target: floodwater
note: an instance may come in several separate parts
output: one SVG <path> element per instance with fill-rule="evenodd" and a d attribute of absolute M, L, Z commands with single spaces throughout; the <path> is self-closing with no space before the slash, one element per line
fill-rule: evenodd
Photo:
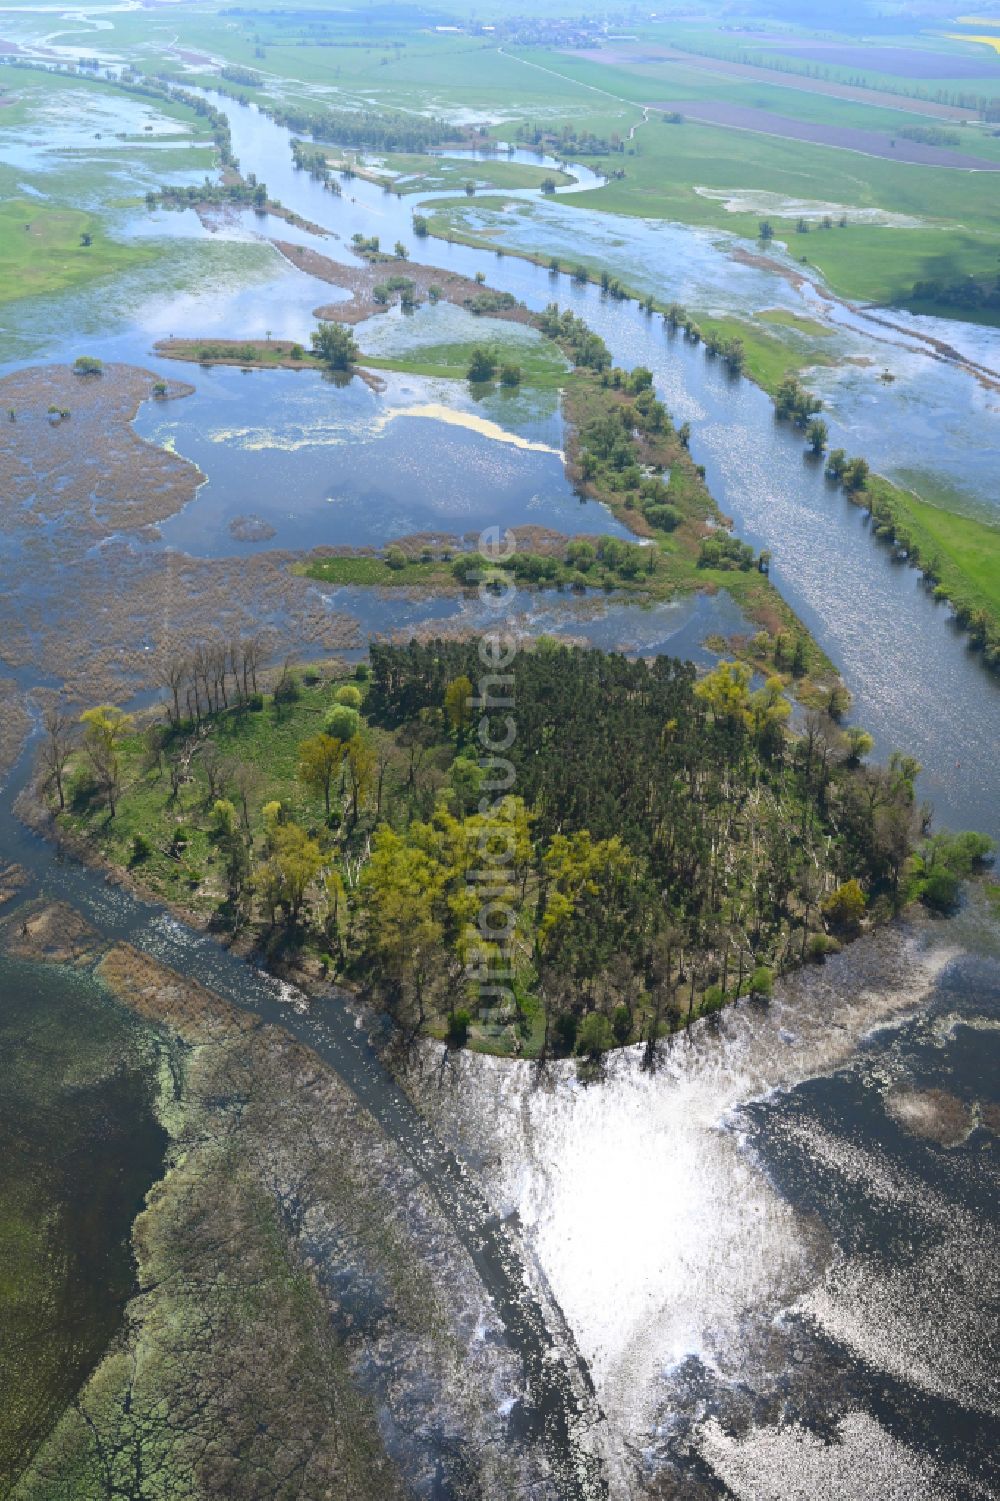
<path fill-rule="evenodd" d="M 621 1458 L 622 1474 L 699 1476 L 707 1495 L 747 1498 L 951 1498 L 994 1495 L 998 1476 L 987 1430 L 1000 1405 L 990 1311 L 1000 1290 L 993 1248 L 997 1229 L 996 1082 L 1000 1051 L 1000 933 L 995 918 L 975 904 L 958 923 L 895 928 L 785 982 L 768 1008 L 743 1006 L 664 1045 L 656 1070 L 644 1070 L 642 1047 L 613 1054 L 600 1084 L 583 1084 L 572 1064 L 534 1065 L 441 1052 L 429 1043 L 411 1085 L 444 1140 L 460 1146 L 502 1211 L 519 1222 L 587 1360 L 611 1429 L 632 1459 Z"/>
<path fill-rule="evenodd" d="M 995 746 L 1000 739 L 1000 688 L 916 574 L 870 538 L 868 523 L 804 456 L 800 434 L 776 422 L 767 396 L 643 313 L 523 260 L 411 236 L 409 219 L 417 203 L 354 178 L 339 198 L 292 165 L 287 133 L 251 108 L 222 101 L 229 111 L 236 154 L 288 206 L 331 231 L 323 240 L 281 224 L 277 234 L 313 243 L 325 255 L 351 264 L 350 236 L 355 230 L 409 243 L 412 253 L 470 276 L 479 270 L 536 309 L 555 299 L 579 312 L 603 335 L 621 365 L 648 365 L 671 412 L 693 426 L 692 448 L 720 505 L 750 542 L 771 549 L 773 578 L 842 671 L 855 698 L 855 717 L 874 734 L 879 755 L 903 748 L 925 767 L 920 790 L 934 803 L 940 823 L 1000 832 Z M 251 214 L 233 215 L 213 234 L 189 214 L 162 213 L 134 220 L 143 233 L 172 237 L 176 287 L 137 272 L 109 295 L 46 300 L 5 313 L 0 345 L 18 363 L 91 351 L 177 376 L 178 366 L 151 358 L 151 343 L 173 333 L 307 338 L 313 309 L 343 294 L 294 270 L 259 240 L 274 231 Z M 833 337 L 817 346 L 865 337 L 879 367 L 890 361 L 899 378 L 885 386 L 871 369 L 847 365 L 814 377 L 838 405 L 827 413 L 832 443 L 868 454 L 885 469 L 921 475 L 982 509 L 996 506 L 995 462 L 1000 426 L 993 395 L 963 371 L 919 351 L 918 340 L 888 333 L 892 345 L 869 344 L 873 329 L 858 315 L 835 308 Z M 706 232 L 593 215 L 521 192 L 508 219 L 511 242 L 540 241 L 548 224 L 620 265 L 630 278 L 643 265 L 662 295 L 698 302 L 716 288 L 721 305 L 784 306 L 815 314 L 818 309 L 776 275 L 734 262 Z M 261 463 L 295 496 L 300 488 L 317 530 L 281 510 L 286 493 L 251 484 L 237 512 L 278 515 L 298 545 L 328 539 L 331 506 L 321 502 L 323 448 L 304 442 L 293 459 L 278 428 Z M 196 540 L 188 517 L 177 518 L 178 544 L 217 549 L 246 455 L 239 445 L 209 444 L 205 429 L 178 403 L 168 417 L 190 430 L 189 441 L 210 481 L 203 491 L 206 531 Z M 563 515 L 573 511 L 552 459 L 479 437 L 476 461 L 502 485 L 521 516 L 536 497 Z M 237 376 L 188 368 L 198 389 L 210 394 L 232 384 L 247 407 L 294 404 L 309 385 L 293 374 Z M 979 362 L 1000 369 L 1000 332 L 903 316 L 893 321 L 948 341 Z M 420 448 L 466 461 L 473 441 L 425 424 Z M 411 480 L 403 475 L 393 504 L 413 519 L 433 513 L 436 498 L 410 494 Z M 537 414 L 515 410 L 507 428 L 535 439 Z M 347 502 L 380 539 L 389 533 L 377 516 L 364 515 L 357 494 Z M 577 509 L 578 530 L 602 530 L 594 507 Z M 367 410 L 370 398 L 352 393 L 345 401 Z M 138 421 L 154 430 L 160 416 L 145 413 Z M 445 481 L 440 503 L 447 505 L 455 481 Z M 345 393 L 330 389 L 331 412 Z"/>
<path fill-rule="evenodd" d="M 976 902 L 958 920 L 894 929 L 783 985 L 769 1009 L 736 1009 L 671 1044 L 651 1075 L 632 1050 L 611 1058 L 605 1080 L 585 1086 L 567 1065 L 541 1080 L 525 1065 L 467 1055 L 412 1086 L 444 1144 L 470 1163 L 469 1178 L 425 1130 L 339 1006 L 313 1018 L 296 1012 L 287 993 L 164 916 L 55 858 L 12 820 L 7 787 L 0 819 L 0 851 L 31 869 L 37 887 L 75 901 L 103 933 L 128 939 L 297 1033 L 339 1070 L 435 1187 L 543 1387 L 533 1420 L 562 1463 L 572 1456 L 566 1381 L 534 1303 L 524 1319 L 523 1282 L 550 1290 L 593 1377 L 606 1421 L 610 1494 L 626 1498 L 673 1476 L 678 1494 L 797 1501 L 989 1497 L 999 1490 L 985 1438 L 998 1407 L 989 1341 L 997 1268 L 985 1252 L 995 1231 L 996 1042 L 1000 1011 L 997 919 Z M 411 239 L 412 252 L 511 290 L 535 308 L 556 297 L 588 318 L 623 365 L 647 364 L 676 419 L 693 422 L 692 450 L 743 536 L 773 551 L 776 580 L 839 665 L 883 751 L 897 745 L 918 755 L 943 822 L 998 830 L 999 691 L 912 573 L 870 542 L 865 523 L 802 457 L 801 438 L 775 425 L 767 399 L 640 313 L 515 258 Z M 501 435 L 413 414 L 439 399 L 432 382 L 392 377 L 384 397 L 293 374 L 190 369 L 197 396 L 140 414 L 138 428 L 199 462 L 208 481 L 158 545 L 220 555 L 235 505 L 274 524 L 283 545 L 384 538 L 383 518 L 456 531 L 478 525 L 448 467 L 476 465 L 520 517 L 540 495 L 551 516 L 570 501 L 558 485 L 560 433 L 555 409 L 485 406 L 449 392 L 452 409 L 486 419 Z M 304 338 L 314 307 L 337 297 L 260 245 L 252 216 L 237 216 L 213 236 L 188 213 L 140 218 L 134 231 L 173 238 L 181 295 L 142 272 L 108 292 L 4 311 L 1 347 L 12 364 L 95 352 L 176 376 L 185 369 L 150 356 L 153 339 L 173 333 Z M 316 242 L 323 254 L 346 260 L 352 231 L 409 238 L 410 202 L 354 180 L 339 199 L 291 168 L 286 134 L 253 111 L 230 105 L 238 156 L 287 204 L 341 236 Z M 562 629 L 598 643 L 695 655 L 708 631 L 735 629 L 731 602 L 701 597 L 641 611 L 620 601 L 521 594 L 512 609 L 531 631 Z M 328 608 L 355 614 L 366 632 L 466 623 L 479 606 L 468 600 L 326 589 Z M 662 283 L 682 302 L 684 277 L 736 287 L 743 274 L 705 235 L 671 230 Z M 914 353 L 913 431 L 953 372 Z M 864 432 L 889 434 L 902 392 L 879 387 Z M 511 1261 L 489 1207 L 518 1215 L 527 1262 Z M 941 430 L 949 461 L 975 491 L 979 453 L 961 467 L 964 428 Z M 440 472 L 442 491 L 403 477 L 408 448 Z M 749 267 L 765 306 L 791 305 L 787 284 Z M 546 203 L 544 216 L 568 215 L 577 237 L 608 228 L 593 216 Z M 902 425 L 898 451 L 910 465 L 925 453 Z M 7 1012 L 22 980 L 3 968 L 0 992 Z M 966 338 L 991 357 L 990 336 L 948 330 L 952 344 Z M 833 440 L 876 457 L 866 437 L 838 438 Z M 364 466 L 380 497 L 358 491 Z M 192 291 L 192 266 L 210 272 Z"/>

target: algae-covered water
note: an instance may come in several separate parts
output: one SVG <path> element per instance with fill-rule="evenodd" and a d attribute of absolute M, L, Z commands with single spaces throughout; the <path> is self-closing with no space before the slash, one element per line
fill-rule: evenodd
<path fill-rule="evenodd" d="M 147 1035 L 89 974 L 50 964 L 11 959 L 0 952 L 0 1300 L 0 1392 L 0 1491 L 6 1491 L 28 1455 L 68 1403 L 117 1330 L 134 1278 L 130 1235 L 146 1191 L 161 1172 L 166 1138 L 153 1113 L 156 1055 Z"/>

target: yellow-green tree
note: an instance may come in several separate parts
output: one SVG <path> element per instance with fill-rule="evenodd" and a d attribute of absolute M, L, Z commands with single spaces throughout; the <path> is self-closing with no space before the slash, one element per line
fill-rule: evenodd
<path fill-rule="evenodd" d="M 299 746 L 299 758 L 298 775 L 303 784 L 317 796 L 323 796 L 327 818 L 331 812 L 331 793 L 333 782 L 343 762 L 345 751 L 344 742 L 323 732 L 301 742 Z"/>
<path fill-rule="evenodd" d="M 351 793 L 351 827 L 357 822 L 361 805 L 370 795 L 374 785 L 376 766 L 376 754 L 370 743 L 360 736 L 355 735 L 346 744 L 346 764 Z"/>
<path fill-rule="evenodd" d="M 448 723 L 460 739 L 464 736 L 471 719 L 471 702 L 473 686 L 468 676 L 462 675 L 450 681 L 446 687 L 444 697 L 444 709 Z"/>
<path fill-rule="evenodd" d="M 115 816 L 117 797 L 120 785 L 120 765 L 119 750 L 122 740 L 133 730 L 134 722 L 133 717 L 114 705 L 105 704 L 84 711 L 81 716 L 84 749 L 90 763 L 96 783 L 107 799 L 111 818 Z"/>
<path fill-rule="evenodd" d="M 434 913 L 441 888 L 442 872 L 435 859 L 384 824 L 374 836 L 371 857 L 360 879 L 366 910 L 365 946 L 390 981 L 400 1000 L 409 989 L 415 994 L 419 1023 L 423 1020 L 425 986 L 441 946 L 442 928 Z"/>
<path fill-rule="evenodd" d="M 322 868 L 323 858 L 319 845 L 298 824 L 288 822 L 274 825 L 270 835 L 270 854 L 258 869 L 255 878 L 255 886 L 273 925 L 278 907 L 283 909 L 290 925 L 297 924 L 308 889 Z"/>
<path fill-rule="evenodd" d="M 695 685 L 694 692 L 707 706 L 716 722 L 734 725 L 751 726 L 752 720 L 749 685 L 751 677 L 750 669 L 741 662 L 722 662 Z"/>
<path fill-rule="evenodd" d="M 864 914 L 866 903 L 866 897 L 858 881 L 852 878 L 841 885 L 831 894 L 823 904 L 823 910 L 826 915 L 835 925 L 852 931 L 857 928 Z"/>

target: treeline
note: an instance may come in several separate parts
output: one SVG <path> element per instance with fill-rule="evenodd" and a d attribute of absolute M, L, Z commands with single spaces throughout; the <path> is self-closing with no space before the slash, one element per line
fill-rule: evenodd
<path fill-rule="evenodd" d="M 222 78 L 232 83 L 251 88 L 258 88 L 262 82 L 262 76 L 253 70 L 239 65 L 227 64 L 221 68 L 220 73 Z"/>
<path fill-rule="evenodd" d="M 403 152 L 422 152 L 456 139 L 461 133 L 445 121 L 392 111 L 374 110 L 311 110 L 295 105 L 276 105 L 269 111 L 275 121 L 298 134 L 309 135 L 315 140 L 332 142 L 344 147 Z"/>
<path fill-rule="evenodd" d="M 557 131 L 534 124 L 522 123 L 516 129 L 515 138 L 518 142 L 564 156 L 571 154 L 581 156 L 620 154 L 625 150 L 624 138 L 615 131 L 606 138 L 588 130 L 578 132 L 575 127 L 567 124 Z"/>
<path fill-rule="evenodd" d="M 206 180 L 202 184 L 181 186 L 168 184 L 146 193 L 145 200 L 148 207 L 154 207 L 160 204 L 170 208 L 184 208 L 198 205 L 213 204 L 245 206 L 263 210 L 268 205 L 268 194 L 266 184 L 250 180 L 219 184 Z"/>
<path fill-rule="evenodd" d="M 980 310 L 993 312 L 1000 311 L 1000 278 L 978 278 L 967 276 L 950 281 L 934 278 L 919 280 L 913 284 L 910 300 L 914 302 L 929 303 L 958 309 L 968 313 Z"/>

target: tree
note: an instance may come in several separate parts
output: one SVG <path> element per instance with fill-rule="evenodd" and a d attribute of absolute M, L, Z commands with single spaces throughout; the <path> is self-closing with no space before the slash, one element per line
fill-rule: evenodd
<path fill-rule="evenodd" d="M 346 749 L 343 741 L 328 734 L 322 733 L 300 742 L 298 773 L 300 779 L 307 788 L 316 795 L 323 796 L 327 820 L 331 813 L 331 792 L 333 781 L 343 762 Z"/>
<path fill-rule="evenodd" d="M 806 430 L 806 438 L 813 453 L 818 455 L 825 449 L 828 437 L 828 429 L 826 423 L 818 418 L 813 418 L 808 424 Z"/>
<path fill-rule="evenodd" d="M 869 474 L 869 466 L 866 460 L 862 458 L 854 458 L 848 462 L 843 474 L 843 483 L 848 492 L 855 493 L 864 490 L 867 486 Z"/>
<path fill-rule="evenodd" d="M 351 788 L 351 827 L 357 823 L 361 803 L 369 797 L 373 787 L 376 768 L 376 754 L 370 743 L 359 735 L 355 735 L 348 743 L 346 749 L 346 761 L 348 776 Z"/>
<path fill-rule="evenodd" d="M 73 370 L 75 374 L 86 376 L 103 374 L 103 362 L 95 357 L 82 355 L 76 358 L 73 365 Z"/>
<path fill-rule="evenodd" d="M 450 726 L 458 738 L 462 740 L 471 718 L 471 700 L 473 692 L 473 684 L 467 676 L 463 675 L 450 681 L 446 687 L 444 697 L 444 712 Z"/>
<path fill-rule="evenodd" d="M 40 754 L 44 775 L 44 781 L 47 786 L 54 786 L 58 799 L 60 812 L 65 808 L 65 771 L 74 747 L 77 726 L 70 716 L 62 707 L 57 705 L 47 710 L 44 716 L 45 737 Z"/>
<path fill-rule="evenodd" d="M 341 325 L 328 322 L 321 322 L 311 335 L 311 344 L 316 355 L 332 370 L 349 370 L 360 353 L 357 344 L 349 329 Z"/>
<path fill-rule="evenodd" d="M 750 669 L 741 662 L 722 662 L 702 679 L 695 687 L 695 693 L 709 708 L 716 722 L 732 725 L 746 725 L 750 723 L 750 697 L 749 686 L 751 675 Z"/>
<path fill-rule="evenodd" d="M 761 241 L 766 243 L 773 239 L 774 231 L 770 221 L 766 220 L 760 221 L 758 234 Z"/>
<path fill-rule="evenodd" d="M 414 990 L 421 1019 L 423 1011 L 423 990 L 443 936 L 443 928 L 434 911 L 435 900 L 441 888 L 442 876 L 436 861 L 425 851 L 413 845 L 402 835 L 383 825 L 373 837 L 371 857 L 361 875 L 361 889 L 365 898 L 368 920 L 365 943 L 369 953 L 380 961 L 384 973 L 400 997 L 407 987 Z"/>
<path fill-rule="evenodd" d="M 328 717 L 326 725 L 326 731 L 329 736 L 346 743 L 359 733 L 361 726 L 361 717 L 359 711 L 349 704 L 337 704 Z"/>
<path fill-rule="evenodd" d="M 856 767 L 872 751 L 874 744 L 873 736 L 859 726 L 849 726 L 845 733 L 847 748 L 846 764 Z"/>
<path fill-rule="evenodd" d="M 120 773 L 119 748 L 122 740 L 131 732 L 134 722 L 132 717 L 114 705 L 102 705 L 85 711 L 81 716 L 81 722 L 84 726 L 84 748 L 90 762 L 96 783 L 107 799 L 111 818 L 115 816 L 117 795 L 120 785 Z"/>
<path fill-rule="evenodd" d="M 507 388 L 513 388 L 519 386 L 521 382 L 521 367 L 512 363 L 503 363 L 500 368 L 499 377 L 501 385 Z"/>
<path fill-rule="evenodd" d="M 550 176 L 545 176 L 540 183 L 540 191 L 546 195 L 555 194 L 557 185 L 555 179 Z"/>
<path fill-rule="evenodd" d="M 461 1008 L 450 1013 L 448 1019 L 448 1030 L 447 1039 L 450 1046 L 456 1048 L 462 1048 L 466 1046 L 472 1018 L 468 1010 Z"/>
<path fill-rule="evenodd" d="M 857 879 L 852 878 L 839 886 L 823 903 L 823 912 L 835 926 L 848 930 L 855 930 L 863 917 L 867 901 L 864 893 Z"/>
<path fill-rule="evenodd" d="M 830 477 L 838 482 L 842 482 L 847 465 L 847 457 L 844 449 L 838 448 L 829 453 L 826 465 L 826 472 Z"/>
<path fill-rule="evenodd" d="M 484 383 L 493 380 L 496 368 L 496 360 L 493 352 L 481 346 L 475 346 L 471 354 L 467 374 L 468 380 L 473 383 Z"/>
<path fill-rule="evenodd" d="M 324 861 L 319 846 L 297 823 L 276 823 L 269 833 L 271 854 L 258 870 L 255 885 L 268 911 L 270 920 L 273 925 L 277 908 L 284 908 L 290 927 L 297 924 L 308 888 L 318 875 Z"/>
<path fill-rule="evenodd" d="M 235 805 L 228 799 L 220 798 L 213 804 L 212 817 L 213 825 L 216 833 L 223 838 L 232 837 L 237 829 L 237 817 Z"/>
<path fill-rule="evenodd" d="M 577 1033 L 577 1052 L 595 1059 L 614 1045 L 614 1036 L 611 1024 L 603 1013 L 592 1011 L 584 1017 Z"/>
<path fill-rule="evenodd" d="M 394 252 L 397 259 L 405 260 L 408 259 L 408 251 L 406 246 L 402 241 L 396 240 L 394 248 Z"/>

